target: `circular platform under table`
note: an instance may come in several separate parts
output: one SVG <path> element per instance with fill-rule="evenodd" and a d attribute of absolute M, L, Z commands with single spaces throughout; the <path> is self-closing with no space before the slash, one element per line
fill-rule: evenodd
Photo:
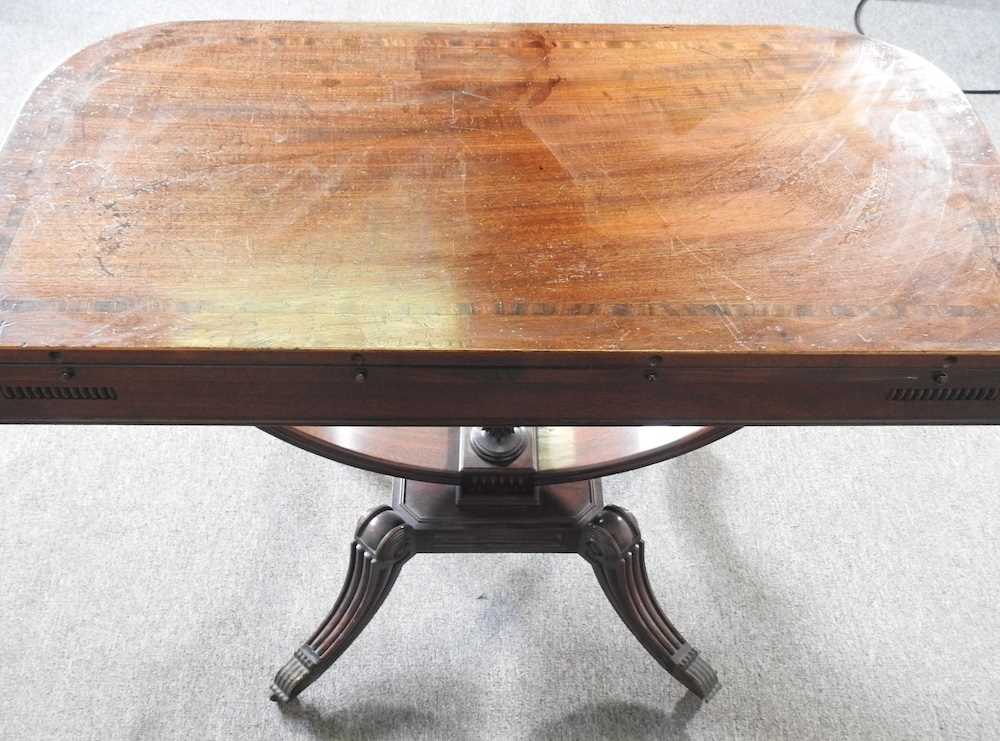
<path fill-rule="evenodd" d="M 552 484 L 601 477 L 649 465 L 693 451 L 736 431 L 739 426 L 647 426 L 613 427 L 586 426 L 582 427 L 537 427 L 538 463 L 537 484 Z M 435 483 L 459 484 L 458 453 L 461 427 L 272 426 L 260 428 L 286 442 L 314 453 L 355 467 L 388 475 Z"/>

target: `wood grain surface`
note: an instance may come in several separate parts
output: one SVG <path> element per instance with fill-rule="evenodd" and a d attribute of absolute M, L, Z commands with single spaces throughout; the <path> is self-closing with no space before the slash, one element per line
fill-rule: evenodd
<path fill-rule="evenodd" d="M 956 85 L 924 60 L 888 45 L 840 32 L 776 27 L 452 26 L 212 22 L 160 25 L 126 33 L 87 49 L 53 72 L 28 101 L 0 157 L 0 347 L 175 351 L 200 349 L 488 352 L 544 351 L 773 354 L 996 353 L 1000 348 L 1000 166 L 982 126 Z"/>
<path fill-rule="evenodd" d="M 139 29 L 87 48 L 54 71 L 30 97 L 0 153 L 0 421 L 208 422 L 281 425 L 654 424 L 1000 421 L 1000 163 L 983 127 L 955 84 L 914 54 L 849 33 L 785 27 L 355 25 L 235 22 L 174 23 Z"/>

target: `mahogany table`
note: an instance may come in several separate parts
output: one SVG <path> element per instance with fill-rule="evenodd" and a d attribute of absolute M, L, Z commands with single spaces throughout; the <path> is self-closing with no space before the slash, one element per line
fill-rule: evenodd
<path fill-rule="evenodd" d="M 328 668 L 378 610 L 405 561 L 417 552 L 576 551 L 589 561 L 619 616 L 659 663 L 700 698 L 717 688 L 716 674 L 666 618 L 648 586 L 639 527 L 631 513 L 602 503 L 599 477 L 685 453 L 748 424 L 998 423 L 1000 407 L 1000 160 L 964 96 L 942 72 L 911 53 L 848 33 L 787 27 L 353 25 L 235 22 L 169 24 L 138 29 L 85 49 L 54 71 L 29 98 L 0 155 L 0 421 L 14 423 L 248 424 L 331 459 L 395 476 L 393 504 L 368 513 L 358 525 L 345 586 L 330 615 L 274 679 L 273 699 L 289 701 Z"/>

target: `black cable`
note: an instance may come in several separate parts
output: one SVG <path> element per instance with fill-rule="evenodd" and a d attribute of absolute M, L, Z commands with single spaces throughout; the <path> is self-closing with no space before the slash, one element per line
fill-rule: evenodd
<path fill-rule="evenodd" d="M 856 30 L 860 35 L 867 36 L 867 34 L 863 29 L 861 23 L 862 10 L 869 0 L 859 0 L 854 12 L 854 25 Z M 1000 94 L 1000 89 L 963 89 L 962 92 L 971 95 L 995 95 Z"/>

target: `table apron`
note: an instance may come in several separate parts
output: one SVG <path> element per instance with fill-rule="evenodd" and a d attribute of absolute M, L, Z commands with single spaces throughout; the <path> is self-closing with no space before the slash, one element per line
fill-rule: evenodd
<path fill-rule="evenodd" d="M 951 368 L 945 377 L 931 369 L 854 367 L 824 368 L 587 368 L 386 366 L 364 368 L 322 365 L 65 365 L 64 363 L 0 365 L 0 423 L 121 423 L 454 425 L 501 424 L 556 425 L 715 424 L 824 424 L 995 423 L 1000 421 L 1000 368 Z"/>

